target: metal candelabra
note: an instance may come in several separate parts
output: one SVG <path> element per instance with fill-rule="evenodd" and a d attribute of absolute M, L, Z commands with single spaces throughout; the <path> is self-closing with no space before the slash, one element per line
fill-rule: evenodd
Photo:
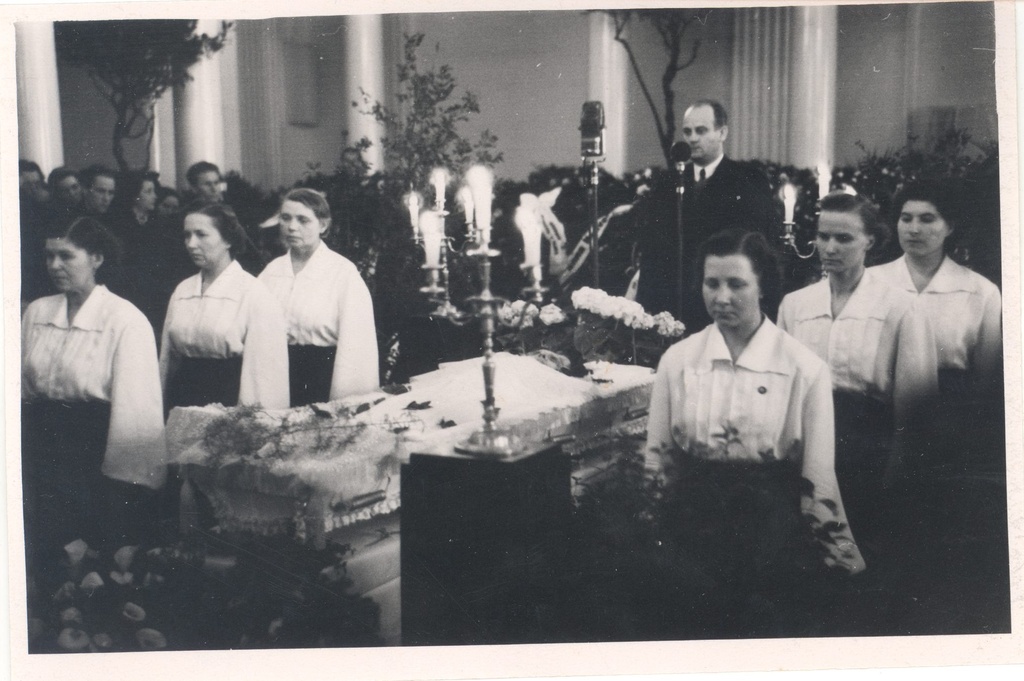
<path fill-rule="evenodd" d="M 810 249 L 806 254 L 801 252 L 797 243 L 794 229 L 795 223 L 791 221 L 789 222 L 784 222 L 784 232 L 781 238 L 784 251 L 787 247 L 801 259 L 808 259 L 815 255 L 816 251 L 816 244 L 812 240 L 810 243 Z"/>
<path fill-rule="evenodd" d="M 419 290 L 438 306 L 430 313 L 431 317 L 445 319 L 460 327 L 479 319 L 483 340 L 483 373 L 485 397 L 483 401 L 483 427 L 455 446 L 457 452 L 488 458 L 504 458 L 521 451 L 522 446 L 515 434 L 496 425 L 500 410 L 495 401 L 496 365 L 494 359 L 494 335 L 497 327 L 498 309 L 509 301 L 493 294 L 491 290 L 491 260 L 501 252 L 489 246 L 489 226 L 472 219 L 473 206 L 467 206 L 467 236 L 472 245 L 464 254 L 476 263 L 480 281 L 480 292 L 466 300 L 469 310 L 463 311 L 453 304 L 450 297 L 448 259 L 453 250 L 451 240 L 444 232 L 444 219 L 449 213 L 444 210 L 443 186 L 436 193 L 435 205 L 433 210 L 440 222 L 441 241 L 438 265 L 424 265 L 427 275 L 427 284 Z M 531 284 L 522 290 L 523 296 L 540 304 L 547 289 L 541 285 L 542 272 L 539 265 L 524 265 L 523 269 L 529 278 Z M 489 207 L 489 188 L 486 202 L 473 200 L 478 209 L 483 202 Z M 426 248 L 423 236 L 417 235 L 416 242 Z M 481 219 L 489 220 L 488 214 Z"/>

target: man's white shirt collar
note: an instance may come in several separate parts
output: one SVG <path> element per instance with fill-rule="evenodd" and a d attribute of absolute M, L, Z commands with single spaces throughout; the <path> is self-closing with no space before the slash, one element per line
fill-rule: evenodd
<path fill-rule="evenodd" d="M 700 166 L 695 163 L 693 165 L 694 180 L 699 181 L 699 176 L 702 169 L 705 171 L 705 179 L 710 179 L 724 157 L 724 153 L 718 156 L 719 157 L 709 164 L 705 166 Z"/>

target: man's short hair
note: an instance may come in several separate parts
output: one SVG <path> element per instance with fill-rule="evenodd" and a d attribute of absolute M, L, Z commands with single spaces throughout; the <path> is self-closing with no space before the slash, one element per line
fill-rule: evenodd
<path fill-rule="evenodd" d="M 19 174 L 27 172 L 37 172 L 41 178 L 45 177 L 39 165 L 33 161 L 25 159 L 19 159 Z"/>
<path fill-rule="evenodd" d="M 92 187 L 95 178 L 100 177 L 108 177 L 116 182 L 117 178 L 117 173 L 110 168 L 101 164 L 92 164 L 80 172 L 79 178 L 82 185 L 87 189 Z"/>
<path fill-rule="evenodd" d="M 63 181 L 69 177 L 74 177 L 78 180 L 78 173 L 67 167 L 62 166 L 52 170 L 47 179 L 47 183 L 50 188 L 54 189 Z"/>
<path fill-rule="evenodd" d="M 188 167 L 186 174 L 186 178 L 189 184 L 194 187 L 197 185 L 200 176 L 208 172 L 216 172 L 219 176 L 221 175 L 219 167 L 215 164 L 207 161 L 200 161 Z"/>
<path fill-rule="evenodd" d="M 718 129 L 728 124 L 728 115 L 726 110 L 722 104 L 716 100 L 708 99 L 700 99 L 692 103 L 689 108 L 694 108 L 698 106 L 709 106 L 713 111 L 715 128 Z"/>

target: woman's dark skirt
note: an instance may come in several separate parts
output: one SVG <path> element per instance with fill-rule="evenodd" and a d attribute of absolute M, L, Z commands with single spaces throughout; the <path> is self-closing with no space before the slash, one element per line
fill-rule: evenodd
<path fill-rule="evenodd" d="M 64 545 L 81 538 L 91 547 L 101 550 L 114 550 L 124 544 L 141 542 L 149 538 L 155 510 L 155 492 L 141 486 L 110 479 L 100 473 L 106 450 L 111 406 L 104 402 L 63 402 L 42 400 L 22 403 L 22 461 L 25 522 L 26 557 L 33 575 L 45 580 L 45 575 L 59 567 Z"/>
<path fill-rule="evenodd" d="M 295 407 L 329 401 L 336 353 L 336 346 L 288 345 L 289 361 L 290 394 L 291 406 Z"/>
<path fill-rule="evenodd" d="M 192 406 L 203 406 L 217 403 L 227 406 L 236 406 L 238 402 L 241 377 L 242 356 L 227 358 L 197 358 L 185 357 L 181 358 L 178 366 L 169 380 L 167 388 L 167 401 L 165 408 Z"/>
<path fill-rule="evenodd" d="M 894 420 L 891 406 L 861 394 L 837 391 L 833 393 L 835 416 L 835 467 L 843 502 L 851 529 L 862 550 L 873 553 L 880 534 L 885 531 L 887 510 L 890 504 L 885 487 L 886 472 L 893 452 Z"/>

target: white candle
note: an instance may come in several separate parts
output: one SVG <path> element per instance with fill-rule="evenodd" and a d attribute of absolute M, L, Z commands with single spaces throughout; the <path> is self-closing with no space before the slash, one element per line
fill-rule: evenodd
<path fill-rule="evenodd" d="M 794 218 L 795 208 L 797 197 L 797 191 L 795 186 L 788 182 L 782 186 L 782 196 L 784 207 L 784 223 L 794 223 Z"/>
<path fill-rule="evenodd" d="M 541 242 L 542 226 L 536 212 L 527 206 L 520 205 L 516 210 L 514 220 L 522 235 L 524 246 L 524 260 L 522 266 L 526 268 L 535 268 L 541 265 Z"/>
<path fill-rule="evenodd" d="M 489 169 L 480 165 L 471 167 L 467 172 L 465 179 L 470 189 L 474 206 L 474 213 L 476 226 L 480 233 L 479 242 L 481 246 L 488 246 L 490 242 L 491 226 L 491 213 L 493 182 L 493 174 Z"/>
<path fill-rule="evenodd" d="M 463 185 L 456 193 L 456 200 L 463 209 L 467 230 L 469 230 L 474 221 L 474 205 L 471 191 L 468 186 Z"/>
<path fill-rule="evenodd" d="M 443 168 L 436 168 L 431 171 L 430 178 L 430 184 L 432 184 L 435 192 L 435 210 L 440 211 L 444 211 L 445 199 L 445 191 L 448 181 L 448 172 Z"/>
<path fill-rule="evenodd" d="M 443 224 L 440 215 L 434 211 L 424 211 L 420 216 L 419 223 L 425 255 L 425 264 L 429 267 L 436 268 L 440 267 L 440 251 L 443 234 Z"/>
<path fill-rule="evenodd" d="M 422 204 L 420 195 L 416 192 L 410 192 L 406 198 L 406 202 L 410 215 L 410 220 L 414 239 L 419 235 L 420 229 L 419 225 L 420 219 L 420 212 Z"/>
<path fill-rule="evenodd" d="M 831 179 L 831 171 L 829 165 L 825 163 L 819 163 L 817 167 L 818 185 L 818 194 L 819 200 L 827 195 L 830 191 Z"/>

